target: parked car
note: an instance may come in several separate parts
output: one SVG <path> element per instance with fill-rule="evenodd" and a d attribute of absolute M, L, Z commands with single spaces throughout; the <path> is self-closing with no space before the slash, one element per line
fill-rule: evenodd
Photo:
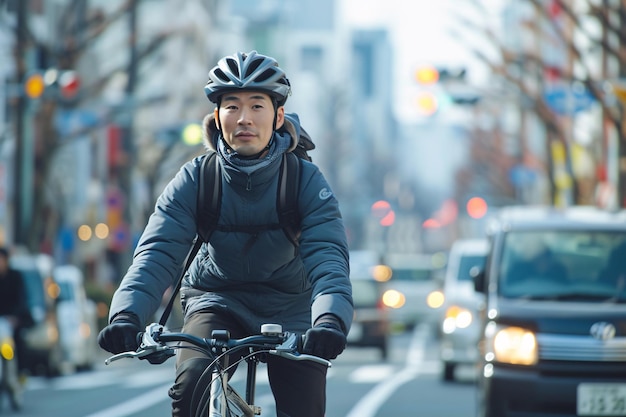
<path fill-rule="evenodd" d="M 56 298 L 58 294 L 58 287 L 54 281 L 52 274 L 53 262 L 48 255 L 37 255 L 15 254 L 10 259 L 11 267 L 21 272 L 24 280 L 27 302 L 30 313 L 31 323 L 20 331 L 20 336 L 24 343 L 19 353 L 21 367 L 34 374 L 41 374 L 49 376 L 60 374 L 62 363 L 62 351 L 59 336 L 59 329 L 56 311 Z"/>
<path fill-rule="evenodd" d="M 61 265 L 54 268 L 54 277 L 60 289 L 57 305 L 57 311 L 60 328 L 60 336 L 64 359 L 69 368 L 79 370 L 92 368 L 98 356 L 97 337 L 98 328 L 96 306 L 94 302 L 87 297 L 84 285 L 84 278 L 80 269 L 73 265 Z"/>
<path fill-rule="evenodd" d="M 382 283 L 375 280 L 373 274 L 377 258 L 373 256 L 362 256 L 364 253 L 351 253 L 351 277 L 354 312 L 353 322 L 347 338 L 348 346 L 372 347 L 379 348 L 382 359 L 387 359 L 390 329 L 389 322 L 388 309 L 382 302 L 383 290 Z"/>
<path fill-rule="evenodd" d="M 439 312 L 443 302 L 443 294 L 441 290 L 445 261 L 445 255 L 439 254 L 387 254 L 384 258 L 384 264 L 390 268 L 390 275 L 384 285 L 385 292 L 384 296 L 385 302 L 390 308 L 390 319 L 394 326 L 404 329 L 410 329 L 421 323 L 434 327 L 437 322 Z"/>
<path fill-rule="evenodd" d="M 480 344 L 481 353 L 478 386 L 478 417 L 533 416 L 626 416 L 626 211 L 610 212 L 584 207 L 564 209 L 522 207 L 504 209 L 489 229 L 490 250 L 484 273 L 477 275 L 475 288 L 486 296 L 485 308 L 481 311 L 484 323 Z"/>
<path fill-rule="evenodd" d="M 454 380 L 455 368 L 459 365 L 475 365 L 478 358 L 478 344 L 481 329 L 478 314 L 480 308 L 484 301 L 484 295 L 476 292 L 474 288 L 474 275 L 483 270 L 488 250 L 488 241 L 484 239 L 460 239 L 454 242 L 449 253 L 444 280 L 443 289 L 445 303 L 443 315 L 441 319 L 440 359 L 442 363 L 442 376 L 444 380 L 449 381 Z"/>

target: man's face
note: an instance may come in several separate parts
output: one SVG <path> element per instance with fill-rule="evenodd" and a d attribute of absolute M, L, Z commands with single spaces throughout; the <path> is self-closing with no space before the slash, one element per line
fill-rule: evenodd
<path fill-rule="evenodd" d="M 265 93 L 250 91 L 226 93 L 222 97 L 220 106 L 214 113 L 219 122 L 218 127 L 221 125 L 222 136 L 229 146 L 239 154 L 249 156 L 261 152 L 268 144 L 273 133 L 274 109 L 270 96 Z M 284 121 L 284 107 L 280 106 L 277 112 L 276 129 L 280 128 Z"/>

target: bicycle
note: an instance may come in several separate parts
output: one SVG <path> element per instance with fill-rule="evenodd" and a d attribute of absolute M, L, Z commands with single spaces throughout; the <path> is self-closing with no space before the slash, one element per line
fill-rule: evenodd
<path fill-rule="evenodd" d="M 231 338 L 227 330 L 214 330 L 209 338 L 203 338 L 184 333 L 167 332 L 162 324 L 151 323 L 141 335 L 141 342 L 137 351 L 123 352 L 112 356 L 105 360 L 106 365 L 120 359 L 135 358 L 148 361 L 153 364 L 160 364 L 175 355 L 176 349 L 185 348 L 199 349 L 212 360 L 198 382 L 192 402 L 198 405 L 195 416 L 226 417 L 251 417 L 261 414 L 261 408 L 254 403 L 256 384 L 256 369 L 263 355 L 270 354 L 293 360 L 309 360 L 331 367 L 331 362 L 319 357 L 300 353 L 298 349 L 301 337 L 295 333 L 282 331 L 282 327 L 277 324 L 265 324 L 261 326 L 261 333 L 239 339 Z M 228 372 L 244 361 L 248 364 L 245 387 L 245 400 L 228 382 Z M 230 365 L 222 363 L 224 357 L 247 349 L 247 353 Z M 187 342 L 192 346 L 171 345 L 167 343 Z M 198 394 L 200 399 L 196 402 Z"/>
<path fill-rule="evenodd" d="M 19 374 L 16 353 L 16 348 L 13 336 L 13 327 L 8 319 L 4 317 L 0 317 L 0 407 L 1 409 L 4 393 L 8 396 L 12 410 L 19 411 L 22 406 L 22 387 L 19 378 Z"/>

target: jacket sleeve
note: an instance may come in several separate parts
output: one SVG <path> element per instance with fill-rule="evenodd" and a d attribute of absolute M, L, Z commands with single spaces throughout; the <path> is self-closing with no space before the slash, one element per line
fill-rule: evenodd
<path fill-rule="evenodd" d="M 351 325 L 353 314 L 352 291 L 349 276 L 349 253 L 345 229 L 338 202 L 324 177 L 317 167 L 310 163 L 303 161 L 299 203 L 299 209 L 302 216 L 301 224 L 302 228 L 300 240 L 300 255 L 302 259 L 310 282 L 312 286 L 312 325 L 321 315 L 329 313 L 339 318 L 347 335 Z"/>
<path fill-rule="evenodd" d="M 166 187 L 157 200 L 153 214 L 151 215 L 134 252 L 132 263 L 113 297 L 109 314 L 109 321 L 121 312 L 134 313 L 142 323 L 148 323 L 154 320 L 154 315 L 161 304 L 164 292 L 176 282 L 182 272 L 185 260 L 192 246 L 197 230 L 195 221 L 197 194 L 197 184 L 196 177 L 199 172 L 199 157 L 184 165 Z"/>

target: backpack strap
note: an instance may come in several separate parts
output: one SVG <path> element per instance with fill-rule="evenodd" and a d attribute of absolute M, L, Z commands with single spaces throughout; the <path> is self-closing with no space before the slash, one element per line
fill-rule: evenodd
<path fill-rule="evenodd" d="M 221 193 L 221 179 L 218 161 L 214 152 L 206 155 L 201 162 L 198 186 L 197 207 L 198 218 L 197 235 L 192 248 L 189 252 L 185 260 L 183 269 L 159 321 L 160 325 L 165 325 L 173 307 L 174 300 L 175 300 L 182 284 L 182 281 L 188 269 L 198 253 L 203 242 L 207 242 L 217 223 L 219 216 Z M 212 194 L 210 199 L 208 198 L 207 181 L 211 180 L 210 174 L 213 170 L 213 183 L 211 189 Z M 211 204 L 203 204 L 206 202 Z"/>
<path fill-rule="evenodd" d="M 293 153 L 290 152 L 283 154 L 283 159 L 280 170 L 277 197 L 277 209 L 279 222 L 282 227 L 285 234 L 295 247 L 295 252 L 297 255 L 299 244 L 299 239 L 301 232 L 301 220 L 298 208 L 298 199 L 300 180 L 300 169 L 301 162 L 299 157 Z"/>
<path fill-rule="evenodd" d="M 197 203 L 197 222 L 198 234 L 203 242 L 208 242 L 213 231 L 216 229 L 220 214 L 221 204 L 222 185 L 221 178 L 221 170 L 218 159 L 215 152 L 211 152 L 205 156 L 201 163 L 199 179 L 199 185 Z"/>

